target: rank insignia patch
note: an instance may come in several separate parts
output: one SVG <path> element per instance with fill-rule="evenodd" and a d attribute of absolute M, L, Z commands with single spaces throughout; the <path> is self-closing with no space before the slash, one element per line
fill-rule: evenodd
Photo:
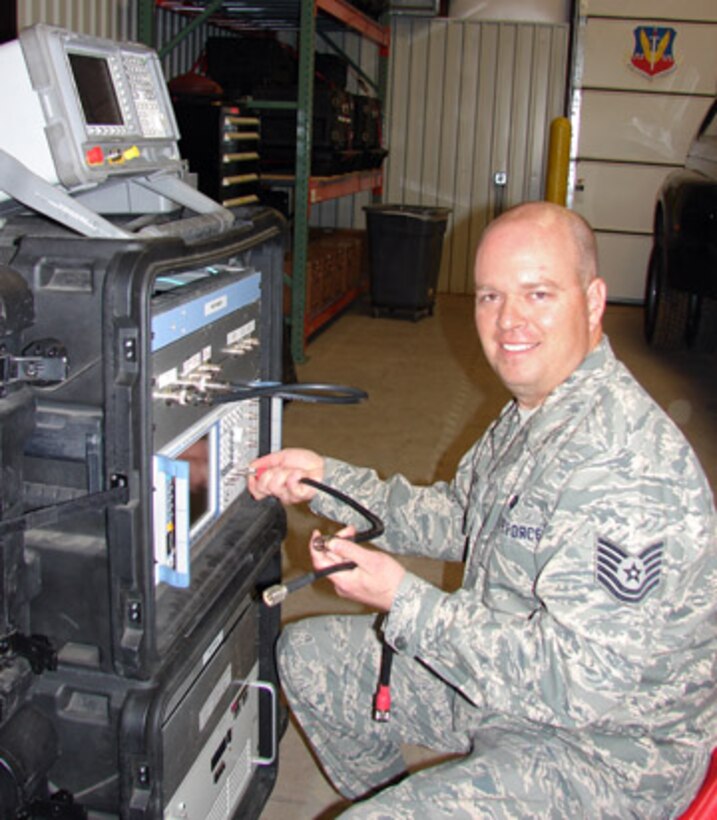
<path fill-rule="evenodd" d="M 659 584 L 661 572 L 664 545 L 662 541 L 647 547 L 637 555 L 630 554 L 617 545 L 604 538 L 598 538 L 596 560 L 596 578 L 617 600 L 627 603 L 639 603 Z"/>
<path fill-rule="evenodd" d="M 634 31 L 634 49 L 631 59 L 631 63 L 634 68 L 650 77 L 672 70 L 675 66 L 675 60 L 673 54 L 673 47 L 676 34 L 675 29 L 655 26 L 638 26 Z"/>

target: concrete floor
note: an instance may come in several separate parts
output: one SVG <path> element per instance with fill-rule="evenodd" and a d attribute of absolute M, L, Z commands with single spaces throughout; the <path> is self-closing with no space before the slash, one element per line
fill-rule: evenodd
<path fill-rule="evenodd" d="M 416 322 L 390 318 L 372 318 L 366 305 L 357 305 L 324 331 L 307 348 L 307 361 L 297 367 L 299 380 L 349 384 L 368 390 L 369 400 L 357 406 L 312 405 L 293 403 L 285 408 L 284 445 L 304 447 L 378 469 L 384 476 L 400 471 L 416 484 L 451 478 L 459 459 L 510 398 L 482 358 L 472 321 L 473 299 L 465 296 L 439 296 L 434 316 Z M 714 490 L 717 486 L 717 384 L 714 354 L 681 352 L 666 354 L 649 350 L 642 338 L 642 309 L 629 306 L 609 306 L 604 326 L 617 354 L 680 427 L 697 452 Z M 329 820 L 341 812 L 342 800 L 326 782 L 292 720 L 280 744 L 278 781 L 261 817 L 265 820 Z M 325 612 L 361 612 L 361 608 L 334 596 L 327 580 L 291 594 L 283 607 L 283 622 Z M 310 530 L 323 524 L 305 509 L 289 509 L 289 533 L 284 550 L 284 574 L 289 579 L 310 569 L 306 546 Z M 460 567 L 423 559 L 405 559 L 411 570 L 448 589 L 460 583 Z M 405 753 L 410 766 L 427 765 L 431 757 L 421 750 L 410 747 Z"/>

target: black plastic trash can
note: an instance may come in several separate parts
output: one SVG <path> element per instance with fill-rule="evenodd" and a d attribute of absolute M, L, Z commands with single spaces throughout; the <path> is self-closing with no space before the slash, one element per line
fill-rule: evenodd
<path fill-rule="evenodd" d="M 365 206 L 370 267 L 371 303 L 374 317 L 385 313 L 404 313 L 416 319 L 433 313 L 444 235 L 451 208 L 387 204 Z"/>

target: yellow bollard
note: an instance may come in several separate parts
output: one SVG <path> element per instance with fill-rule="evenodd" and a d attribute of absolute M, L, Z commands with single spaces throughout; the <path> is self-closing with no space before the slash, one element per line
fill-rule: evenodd
<path fill-rule="evenodd" d="M 545 198 L 547 201 L 562 205 L 566 204 L 571 129 L 569 120 L 563 116 L 553 119 L 550 128 L 549 148 Z"/>

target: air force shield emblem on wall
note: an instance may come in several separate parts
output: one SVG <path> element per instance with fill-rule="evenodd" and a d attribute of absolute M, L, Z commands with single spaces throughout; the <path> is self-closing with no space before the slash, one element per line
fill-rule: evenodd
<path fill-rule="evenodd" d="M 675 68 L 675 59 L 673 53 L 674 42 L 676 35 L 676 30 L 672 28 L 653 26 L 639 26 L 634 29 L 634 49 L 630 61 L 633 67 L 642 73 L 650 77 L 670 71 Z"/>
<path fill-rule="evenodd" d="M 647 547 L 636 555 L 632 555 L 602 536 L 597 542 L 596 561 L 596 579 L 619 601 L 632 604 L 641 602 L 660 582 L 664 545 L 662 541 Z"/>

